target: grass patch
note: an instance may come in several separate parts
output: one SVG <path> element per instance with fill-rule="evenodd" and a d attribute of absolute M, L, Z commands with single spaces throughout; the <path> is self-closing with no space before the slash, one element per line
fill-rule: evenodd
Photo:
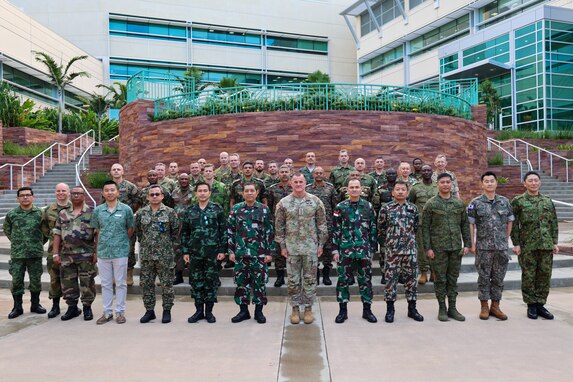
<path fill-rule="evenodd" d="M 39 154 L 50 146 L 50 144 L 32 144 L 24 146 L 15 143 L 10 141 L 4 141 L 3 144 L 4 155 L 25 156 L 29 156 L 33 157 Z"/>
<path fill-rule="evenodd" d="M 496 138 L 497 140 L 520 139 L 573 139 L 573 130 L 553 131 L 544 131 L 538 132 L 518 130 L 507 130 L 501 132 L 497 134 Z"/>
<path fill-rule="evenodd" d="M 89 188 L 101 189 L 106 181 L 111 180 L 113 180 L 111 176 L 108 172 L 104 171 L 94 171 L 86 174 L 86 179 L 88 184 L 85 186 Z"/>
<path fill-rule="evenodd" d="M 499 152 L 496 152 L 492 157 L 488 159 L 488 165 L 491 166 L 496 166 L 503 165 L 504 161 L 503 159 L 503 155 Z"/>
<path fill-rule="evenodd" d="M 119 147 L 115 146 L 104 145 L 102 148 L 102 154 L 105 155 L 118 155 L 119 153 Z"/>
<path fill-rule="evenodd" d="M 556 150 L 573 151 L 573 145 L 558 145 L 556 148 Z"/>

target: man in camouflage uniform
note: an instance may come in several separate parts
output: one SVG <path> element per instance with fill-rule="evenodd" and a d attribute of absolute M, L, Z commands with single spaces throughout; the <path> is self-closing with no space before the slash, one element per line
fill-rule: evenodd
<path fill-rule="evenodd" d="M 225 184 L 216 180 L 214 176 L 214 166 L 211 164 L 206 164 L 204 170 L 203 176 L 205 181 L 203 182 L 210 186 L 210 197 L 209 199 L 211 202 L 220 204 L 223 209 L 225 216 L 228 217 L 230 210 L 229 200 L 229 196 Z M 198 202 L 196 194 L 192 197 L 192 205 Z"/>
<path fill-rule="evenodd" d="M 554 204 L 550 198 L 539 193 L 541 182 L 538 173 L 532 171 L 524 174 L 523 181 L 526 192 L 514 198 L 511 203 L 515 219 L 512 227 L 511 238 L 514 246 L 513 251 L 517 256 L 522 272 L 522 294 L 524 302 L 528 305 L 527 315 L 531 319 L 535 319 L 540 316 L 546 319 L 551 319 L 555 317 L 544 307 L 549 293 L 554 253 L 558 253 L 558 223 Z"/>
<path fill-rule="evenodd" d="M 432 167 L 429 165 L 423 165 L 421 172 L 422 177 L 420 182 L 415 184 L 411 189 L 409 193 L 409 201 L 415 204 L 418 209 L 420 216 L 419 222 L 420 226 L 416 233 L 417 257 L 420 276 L 418 280 L 418 284 L 423 285 L 428 281 L 427 274 L 430 270 L 430 282 L 434 282 L 435 278 L 435 274 L 430 268 L 430 263 L 428 260 L 424 249 L 421 225 L 423 209 L 427 201 L 438 194 L 438 191 L 436 183 L 432 181 Z"/>
<path fill-rule="evenodd" d="M 414 179 L 416 183 L 422 181 L 422 177 L 421 170 L 422 172 L 422 167 L 424 164 L 422 159 L 420 158 L 415 158 L 412 162 L 413 171 L 410 175 L 410 178 Z"/>
<path fill-rule="evenodd" d="M 322 254 L 324 245 L 328 237 L 328 232 L 324 206 L 318 197 L 305 192 L 306 183 L 303 174 L 297 173 L 291 179 L 292 193 L 278 202 L 275 213 L 275 233 L 276 241 L 281 247 L 281 255 L 287 259 L 288 291 L 290 303 L 293 308 L 290 320 L 294 324 L 298 324 L 300 320 L 300 305 L 305 307 L 303 321 L 307 324 L 313 323 L 312 306 L 316 296 L 316 277 L 318 265 L 318 259 Z"/>
<path fill-rule="evenodd" d="M 387 182 L 386 176 L 386 172 L 384 169 L 385 162 L 383 158 L 378 156 L 375 160 L 374 165 L 374 171 L 370 172 L 368 175 L 372 176 L 375 180 L 377 186 L 381 185 Z"/>
<path fill-rule="evenodd" d="M 394 200 L 383 205 L 379 211 L 378 222 L 378 234 L 381 251 L 385 253 L 386 264 L 385 269 L 386 284 L 385 289 L 385 299 L 387 306 L 385 320 L 388 324 L 394 322 L 396 294 L 396 290 L 399 279 L 403 280 L 408 306 L 408 316 L 416 321 L 423 321 L 423 317 L 418 312 L 416 308 L 417 290 L 416 267 L 416 234 L 419 224 L 419 214 L 416 206 L 406 201 L 408 194 L 408 186 L 406 182 L 398 180 L 395 185 L 392 192 Z"/>
<path fill-rule="evenodd" d="M 193 193 L 189 184 L 190 182 L 190 176 L 186 173 L 179 174 L 178 185 L 171 196 L 174 202 L 174 208 L 180 220 L 182 219 L 185 212 L 192 202 Z M 184 282 L 183 277 L 183 272 L 185 268 L 185 263 L 183 260 L 183 255 L 179 242 L 176 246 L 175 255 L 175 277 L 172 285 L 178 285 Z"/>
<path fill-rule="evenodd" d="M 278 183 L 279 183 L 280 179 L 279 172 L 279 168 L 277 162 L 273 160 L 271 160 L 268 164 L 268 175 L 264 181 L 265 189 L 267 189 L 272 185 Z"/>
<path fill-rule="evenodd" d="M 29 288 L 31 295 L 31 312 L 41 314 L 47 313 L 45 309 L 40 305 L 41 277 L 43 270 L 42 263 L 43 247 L 48 235 L 48 231 L 42 231 L 42 211 L 37 207 L 33 205 L 33 190 L 29 187 L 22 187 L 17 192 L 17 198 L 19 206 L 9 211 L 6 216 L 3 225 L 3 232 L 10 241 L 10 265 L 9 272 L 12 277 L 11 291 L 14 302 L 14 306 L 7 318 L 12 319 L 23 314 L 22 299 L 24 292 L 24 278 L 26 270 L 28 270 L 29 280 Z"/>
<path fill-rule="evenodd" d="M 376 188 L 376 183 L 373 178 L 366 174 L 362 174 L 357 170 L 352 170 L 350 174 L 345 183 L 339 190 L 338 201 L 343 201 L 349 197 L 347 190 L 347 185 L 350 180 L 360 180 L 362 187 L 361 197 L 367 201 L 372 202 L 373 198 Z"/>
<path fill-rule="evenodd" d="M 416 179 L 410 176 L 411 174 L 411 167 L 409 163 L 407 162 L 401 162 L 398 168 L 398 176 L 397 180 L 405 182 L 408 186 L 410 188 L 415 184 L 417 183 Z"/>
<path fill-rule="evenodd" d="M 293 159 L 291 158 L 285 158 L 283 162 L 283 164 L 287 165 L 292 172 L 293 170 Z"/>
<path fill-rule="evenodd" d="M 200 167 L 200 171 L 202 175 L 204 168 L 207 163 L 206 159 L 204 158 L 199 158 L 197 161 Z"/>
<path fill-rule="evenodd" d="M 228 189 L 236 179 L 237 180 L 241 178 L 243 174 L 240 170 L 240 158 L 239 154 L 235 153 L 229 156 L 229 162 L 230 170 L 222 175 L 220 175 L 215 179 L 225 184 Z"/>
<path fill-rule="evenodd" d="M 155 170 L 157 174 L 157 181 L 160 186 L 170 194 L 173 192 L 176 186 L 176 182 L 167 177 L 166 176 L 166 168 L 165 164 L 161 163 L 157 163 L 155 166 Z"/>
<path fill-rule="evenodd" d="M 445 154 L 438 154 L 435 159 L 434 166 L 435 170 L 432 176 L 432 180 L 437 183 L 437 177 L 442 173 L 446 173 L 450 175 L 452 179 L 452 196 L 457 197 L 455 198 L 460 198 L 460 195 L 458 183 L 456 175 L 451 171 L 446 170 L 447 163 L 447 159 Z"/>
<path fill-rule="evenodd" d="M 195 190 L 195 185 L 200 182 L 204 182 L 204 178 L 202 174 L 201 166 L 198 162 L 194 162 L 190 164 L 190 185 L 191 189 Z"/>
<path fill-rule="evenodd" d="M 265 205 L 257 201 L 257 186 L 253 183 L 246 183 L 243 188 L 243 201 L 233 206 L 228 221 L 228 250 L 230 261 L 235 262 L 234 273 L 234 280 L 237 286 L 234 297 L 235 301 L 240 307 L 240 312 L 231 319 L 234 324 L 251 318 L 248 308 L 251 298 L 252 289 L 252 302 L 255 306 L 255 318 L 259 324 L 265 323 L 266 319 L 263 313 L 263 305 L 267 304 L 266 289 L 266 283 L 268 279 L 268 269 L 267 265 L 271 260 L 275 250 L 274 237 L 270 211 Z"/>
<path fill-rule="evenodd" d="M 267 178 L 268 174 L 264 172 L 265 168 L 265 164 L 264 160 L 260 159 L 256 159 L 255 161 L 254 168 L 254 174 L 253 172 L 254 177 L 259 179 L 263 181 Z"/>
<path fill-rule="evenodd" d="M 336 192 L 333 185 L 325 181 L 325 175 L 322 167 L 316 167 L 313 173 L 314 183 L 306 186 L 306 192 L 316 196 L 323 202 L 327 223 L 328 232 L 329 236 L 324 247 L 323 253 L 320 259 L 323 265 L 322 273 L 324 285 L 332 285 L 329 275 L 332 268 L 333 248 L 332 240 L 333 224 L 333 212 L 338 202 Z M 320 285 L 320 271 L 317 266 L 317 285 Z"/>
<path fill-rule="evenodd" d="M 314 152 L 310 152 L 306 153 L 305 158 L 306 166 L 301 168 L 299 171 L 304 175 L 307 185 L 311 185 L 314 182 L 313 173 L 315 171 L 315 167 L 316 157 Z"/>
<path fill-rule="evenodd" d="M 140 320 L 141 323 L 146 323 L 156 318 L 154 310 L 156 301 L 155 292 L 155 280 L 158 276 L 162 287 L 162 300 L 163 306 L 162 323 L 169 323 L 171 319 L 171 310 L 174 298 L 173 281 L 173 274 L 175 247 L 179 240 L 180 223 L 176 211 L 162 204 L 163 192 L 160 186 L 156 185 L 149 188 L 148 193 L 149 205 L 141 209 L 136 216 L 135 225 L 136 234 L 140 243 L 141 265 L 140 286 L 142 290 L 144 304 L 146 312 Z"/>
<path fill-rule="evenodd" d="M 177 184 L 178 184 L 179 174 L 178 162 L 171 162 L 169 165 L 167 178 L 171 179 L 172 180 Z"/>
<path fill-rule="evenodd" d="M 438 320 L 443 321 L 448 321 L 448 317 L 458 321 L 464 321 L 465 317 L 456 310 L 457 284 L 461 263 L 462 245 L 464 255 L 468 253 L 471 243 L 468 220 L 465 205 L 460 199 L 453 197 L 451 193 L 452 185 L 452 178 L 448 173 L 443 173 L 438 176 L 437 185 L 438 189 L 438 195 L 428 200 L 424 208 L 422 220 L 423 239 L 427 257 L 433 262 L 433 268 L 436 274 L 436 279 L 434 283 L 435 292 L 439 305 Z M 446 295 L 448 299 L 448 307 L 445 301 Z"/>
<path fill-rule="evenodd" d="M 47 261 L 47 267 L 50 278 L 50 284 L 49 297 L 53 302 L 52 308 L 48 313 L 48 318 L 54 318 L 60 314 L 60 307 L 59 303 L 62 296 L 62 290 L 60 276 L 60 267 L 59 262 L 54 262 L 53 251 L 54 236 L 52 231 L 55 227 L 59 212 L 71 206 L 69 198 L 69 186 L 64 183 L 58 183 L 55 189 L 56 201 L 45 208 L 43 212 L 43 225 L 42 230 L 49 233 L 49 241 Z"/>
<path fill-rule="evenodd" d="M 266 205 L 267 205 L 267 198 L 265 188 L 262 180 L 255 178 L 253 174 L 254 170 L 254 167 L 252 162 L 247 161 L 243 163 L 242 168 L 243 172 L 241 177 L 233 182 L 229 189 L 230 203 L 231 208 L 236 204 L 243 201 L 242 192 L 243 192 L 244 184 L 249 183 L 253 183 L 257 186 L 258 201 Z"/>
<path fill-rule="evenodd" d="M 507 316 L 501 310 L 499 306 L 503 290 L 505 276 L 510 257 L 508 253 L 508 240 L 514 218 L 509 200 L 502 196 L 496 194 L 497 182 L 497 175 L 492 172 L 486 172 L 480 176 L 483 194 L 473 199 L 468 206 L 468 217 L 470 224 L 470 234 L 472 241 L 471 251 L 475 254 L 475 264 L 478 274 L 478 297 L 481 304 L 480 319 L 486 320 L 491 315 L 501 320 L 507 320 Z M 491 298 L 491 309 L 488 305 Z"/>
<path fill-rule="evenodd" d="M 231 168 L 229 165 L 229 154 L 226 152 L 222 152 L 219 154 L 219 158 L 220 166 L 214 171 L 215 177 L 218 181 L 219 180 L 227 175 L 231 172 Z"/>
<path fill-rule="evenodd" d="M 80 296 L 83 307 L 84 320 L 88 321 L 93 319 L 92 304 L 95 299 L 96 293 L 95 278 L 98 272 L 96 264 L 97 260 L 95 249 L 95 231 L 91 224 L 93 209 L 85 204 L 85 192 L 82 187 L 73 187 L 71 195 L 72 202 L 70 207 L 60 211 L 53 230 L 54 244 L 54 261 L 61 265 L 60 266 L 63 294 L 68 310 L 62 315 L 61 320 L 66 321 L 80 315 L 82 311 L 78 307 Z"/>
<path fill-rule="evenodd" d="M 331 170 L 329 177 L 329 183 L 333 184 L 333 185 L 338 192 L 341 187 L 345 186 L 345 181 L 349 177 L 350 173 L 354 168 L 348 164 L 350 158 L 347 150 L 343 149 L 339 151 L 339 164 L 335 168 Z"/>
<path fill-rule="evenodd" d="M 292 192 L 292 188 L 290 184 L 290 174 L 291 172 L 287 165 L 281 165 L 279 171 L 280 182 L 271 186 L 267 191 L 268 200 L 268 204 L 271 214 L 271 221 L 274 222 L 276 207 L 280 200 L 288 195 Z M 277 274 L 277 279 L 273 285 L 278 288 L 285 284 L 286 258 L 280 255 L 280 246 L 275 246 L 277 252 L 274 258 L 275 270 Z"/>
<path fill-rule="evenodd" d="M 227 226 L 226 217 L 222 206 L 209 200 L 211 193 L 210 186 L 206 183 L 197 183 L 195 195 L 198 202 L 187 209 L 182 220 L 181 241 L 183 256 L 185 261 L 190 267 L 190 276 L 191 294 L 195 301 L 196 312 L 187 320 L 190 324 L 205 318 L 209 323 L 214 323 L 216 319 L 212 312 L 214 305 L 217 301 L 217 290 L 220 284 L 218 271 L 219 267 L 217 261 L 222 261 L 227 251 Z M 213 165 L 210 169 L 212 174 Z"/>
<path fill-rule="evenodd" d="M 141 189 L 139 193 L 139 204 L 141 207 L 146 206 L 150 203 L 147 198 L 149 188 L 154 185 L 158 185 L 158 175 L 156 170 L 149 170 L 147 174 L 147 179 L 149 184 Z M 168 188 L 165 184 L 160 186 L 162 187 L 164 197 L 163 202 L 166 206 L 174 207 L 173 199 L 171 195 L 171 190 L 170 192 Z"/>
<path fill-rule="evenodd" d="M 371 310 L 373 294 L 371 280 L 371 258 L 377 247 L 376 238 L 376 219 L 371 203 L 360 197 L 362 187 L 358 179 L 351 179 L 348 185 L 349 199 L 343 201 L 334 208 L 333 217 L 333 258 L 338 264 L 337 300 L 341 309 L 335 320 L 336 323 L 343 323 L 347 318 L 347 304 L 350 298 L 349 289 L 349 281 L 355 269 L 358 269 L 358 281 L 360 294 L 363 305 L 363 318 L 372 323 L 378 322 Z"/>

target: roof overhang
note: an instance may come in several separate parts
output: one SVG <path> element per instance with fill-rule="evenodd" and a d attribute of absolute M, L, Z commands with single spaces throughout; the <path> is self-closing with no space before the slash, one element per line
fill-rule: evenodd
<path fill-rule="evenodd" d="M 486 59 L 446 73 L 441 76 L 445 79 L 452 80 L 470 78 L 477 78 L 481 80 L 505 74 L 510 72 L 513 66 L 491 59 Z"/>

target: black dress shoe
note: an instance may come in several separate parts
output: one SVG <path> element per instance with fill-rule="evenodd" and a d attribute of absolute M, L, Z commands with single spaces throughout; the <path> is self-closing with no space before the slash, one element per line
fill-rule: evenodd
<path fill-rule="evenodd" d="M 542 304 L 537 304 L 537 315 L 548 320 L 552 320 L 554 319 L 554 315 L 547 310 Z"/>
<path fill-rule="evenodd" d="M 533 319 L 537 319 L 538 317 L 538 312 L 537 305 L 535 304 L 528 304 L 527 315 L 528 318 Z"/>

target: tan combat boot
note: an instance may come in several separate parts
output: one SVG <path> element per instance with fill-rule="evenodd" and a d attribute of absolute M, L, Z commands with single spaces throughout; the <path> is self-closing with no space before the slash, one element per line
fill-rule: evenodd
<path fill-rule="evenodd" d="M 488 304 L 488 300 L 480 300 L 481 306 L 480 315 L 479 313 L 479 318 L 483 320 L 487 320 L 488 319 L 490 314 L 490 310 Z"/>
<path fill-rule="evenodd" d="M 423 271 L 420 276 L 418 282 L 419 285 L 423 285 L 428 281 L 427 278 L 427 272 Z"/>
<path fill-rule="evenodd" d="M 311 324 L 314 320 L 314 319 L 310 305 L 305 308 L 303 319 L 305 324 Z"/>
<path fill-rule="evenodd" d="M 133 286 L 134 283 L 133 278 L 133 268 L 127 270 L 127 275 L 126 282 L 127 286 Z"/>
<path fill-rule="evenodd" d="M 300 320 L 300 311 L 299 306 L 293 306 L 291 315 L 290 320 L 291 324 L 299 324 Z"/>
<path fill-rule="evenodd" d="M 500 320 L 506 320 L 508 319 L 507 315 L 503 313 L 500 309 L 499 304 L 499 300 L 492 300 L 492 303 L 491 308 L 489 311 L 489 315 L 491 315 L 499 319 Z"/>

